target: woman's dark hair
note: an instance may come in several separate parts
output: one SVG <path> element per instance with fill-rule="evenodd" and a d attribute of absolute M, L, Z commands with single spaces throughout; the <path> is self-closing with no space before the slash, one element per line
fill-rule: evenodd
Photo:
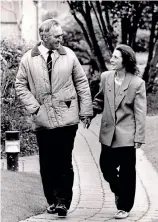
<path fill-rule="evenodd" d="M 119 44 L 115 49 L 120 51 L 122 55 L 123 61 L 123 65 L 125 68 L 127 73 L 128 72 L 129 72 L 135 75 L 139 75 L 139 70 L 136 63 L 136 58 L 135 53 L 131 47 L 127 45 L 121 44 Z"/>

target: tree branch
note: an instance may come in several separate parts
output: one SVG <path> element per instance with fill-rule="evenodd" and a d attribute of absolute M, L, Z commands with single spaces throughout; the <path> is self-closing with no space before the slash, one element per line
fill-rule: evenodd
<path fill-rule="evenodd" d="M 100 16 L 100 20 L 102 25 L 104 34 L 104 38 L 106 38 L 106 42 L 108 43 L 106 43 L 108 47 L 110 53 L 111 52 L 112 53 L 114 49 L 112 43 L 112 39 L 109 32 L 106 27 L 102 13 L 102 8 L 101 10 L 100 2 L 98 1 L 96 1 L 96 4 L 99 16 Z"/>
<path fill-rule="evenodd" d="M 104 59 L 101 52 L 100 48 L 98 44 L 98 42 L 96 38 L 93 25 L 91 16 L 90 11 L 90 7 L 89 2 L 85 1 L 86 11 L 86 20 L 85 20 L 87 25 L 88 31 L 89 29 L 89 34 L 91 38 L 93 44 L 94 54 L 96 56 L 98 65 L 100 69 L 100 71 L 104 71 L 107 70 L 107 67 L 106 67 Z"/>
<path fill-rule="evenodd" d="M 109 49 L 108 41 L 106 36 L 105 35 L 105 34 L 102 28 L 102 23 L 101 25 L 96 11 L 94 6 L 92 2 L 90 2 L 90 3 L 92 7 L 97 20 L 99 27 L 103 37 L 105 44 L 107 47 Z M 98 3 L 99 3 L 99 2 L 98 1 Z M 97 4 L 97 3 L 96 2 L 96 4 Z M 109 51 L 110 51 L 111 50 L 109 50 Z"/>
<path fill-rule="evenodd" d="M 73 11 L 73 7 L 69 1 L 67 1 L 71 10 L 72 14 L 77 22 L 80 26 L 82 30 L 86 40 L 90 48 L 92 48 L 92 45 L 88 35 L 87 31 L 84 26 L 84 25 L 81 21 L 77 16 L 74 10 Z"/>
<path fill-rule="evenodd" d="M 156 18 L 156 13 L 154 11 L 154 7 L 152 4 L 152 19 L 151 24 L 152 24 L 150 36 L 149 45 L 149 52 L 147 64 L 145 68 L 144 74 L 143 75 L 143 79 L 144 79 L 146 83 L 148 83 L 149 77 L 149 75 L 150 63 L 153 56 L 154 42 L 155 33 L 156 23 L 157 22 L 155 16 Z"/>
<path fill-rule="evenodd" d="M 137 28 L 138 30 L 139 21 L 141 17 L 142 12 L 145 6 L 141 4 L 138 2 L 133 2 L 136 14 L 135 12 L 133 15 L 133 24 L 129 30 L 129 44 L 135 51 L 135 43 Z M 132 24 L 132 20 L 131 23 Z"/>

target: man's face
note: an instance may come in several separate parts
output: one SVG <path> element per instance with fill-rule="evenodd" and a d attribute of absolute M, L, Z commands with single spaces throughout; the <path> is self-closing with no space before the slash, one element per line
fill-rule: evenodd
<path fill-rule="evenodd" d="M 122 55 L 120 51 L 118 50 L 114 50 L 112 57 L 110 60 L 112 67 L 113 70 L 119 70 L 123 68 L 122 61 L 123 63 Z"/>
<path fill-rule="evenodd" d="M 52 27 L 50 30 L 50 31 L 47 36 L 47 41 L 45 42 L 49 49 L 54 50 L 56 50 L 60 48 L 60 45 L 62 41 L 63 33 L 63 32 L 60 26 L 56 26 L 58 27 Z"/>

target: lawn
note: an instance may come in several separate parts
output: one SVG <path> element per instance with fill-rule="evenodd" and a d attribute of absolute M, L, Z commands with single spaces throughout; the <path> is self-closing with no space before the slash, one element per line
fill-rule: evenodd
<path fill-rule="evenodd" d="M 158 115 L 154 115 L 156 116 L 147 116 L 146 131 L 146 143 L 142 148 L 144 151 L 148 159 L 153 165 L 157 171 L 158 174 Z"/>
<path fill-rule="evenodd" d="M 44 197 L 41 183 L 40 176 L 35 174 L 23 173 L 19 172 L 3 171 L 2 169 L 1 174 L 1 222 L 18 222 L 31 216 L 39 213 L 45 211 L 47 205 Z"/>

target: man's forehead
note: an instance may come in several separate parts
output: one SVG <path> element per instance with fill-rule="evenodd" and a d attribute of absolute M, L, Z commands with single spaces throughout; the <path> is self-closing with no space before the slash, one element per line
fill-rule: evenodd
<path fill-rule="evenodd" d="M 59 26 L 55 26 L 51 28 L 49 32 L 49 34 L 58 35 L 63 33 L 63 31 L 61 27 Z"/>

